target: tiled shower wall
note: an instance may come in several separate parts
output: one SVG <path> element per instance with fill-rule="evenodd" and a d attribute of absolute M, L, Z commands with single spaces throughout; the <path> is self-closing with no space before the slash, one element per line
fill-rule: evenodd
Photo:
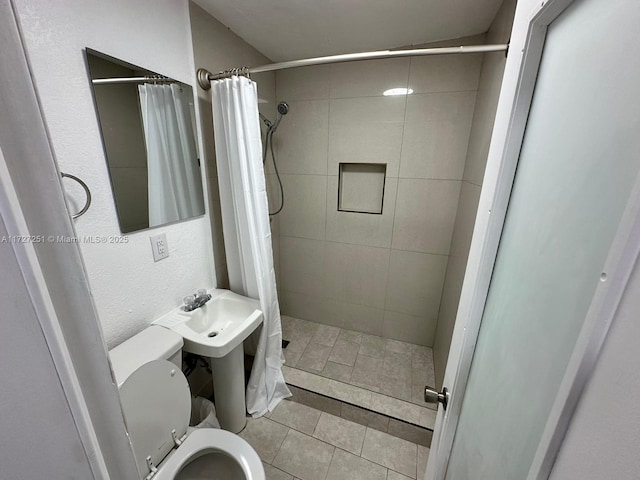
<path fill-rule="evenodd" d="M 432 347 L 461 188 L 482 59 L 481 55 L 454 55 L 439 57 L 417 57 L 367 61 L 310 67 L 281 71 L 276 74 L 276 98 L 291 105 L 275 136 L 278 163 L 285 191 L 285 208 L 273 221 L 275 261 L 277 265 L 280 304 L 282 314 Z M 343 162 L 387 164 L 382 215 L 338 211 L 338 164 Z M 408 86 L 414 93 L 407 96 L 382 96 L 385 89 Z M 271 205 L 279 203 L 272 175 L 268 175 Z M 483 43 L 484 36 L 456 40 L 450 45 Z"/>
<path fill-rule="evenodd" d="M 506 59 L 505 55 L 498 53 L 486 55 L 483 61 L 466 163 L 447 270 L 434 344 L 434 357 L 437 388 L 442 384 L 459 303 L 480 194 L 489 148 Z M 516 4 L 516 0 L 505 0 L 487 34 L 486 44 L 505 43 L 509 41 Z"/>

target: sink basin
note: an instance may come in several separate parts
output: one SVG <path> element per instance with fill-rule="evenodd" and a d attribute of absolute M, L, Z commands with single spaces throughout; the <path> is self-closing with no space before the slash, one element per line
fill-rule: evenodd
<path fill-rule="evenodd" d="M 246 426 L 245 376 L 243 342 L 263 321 L 264 317 L 260 307 L 259 301 L 236 294 L 228 290 L 214 289 L 207 292 L 213 296 L 205 305 L 189 312 L 178 308 L 152 323 L 171 329 L 181 335 L 184 341 L 183 350 L 195 354 L 210 358 L 217 416 L 222 428 L 237 434 Z"/>
<path fill-rule="evenodd" d="M 183 337 L 185 351 L 212 358 L 221 358 L 228 354 L 245 340 L 260 324 L 263 320 L 263 315 L 258 301 L 239 295 L 227 290 L 215 289 L 208 291 L 213 298 L 203 306 L 187 313 L 180 309 L 171 313 L 155 322 L 174 331 Z"/>

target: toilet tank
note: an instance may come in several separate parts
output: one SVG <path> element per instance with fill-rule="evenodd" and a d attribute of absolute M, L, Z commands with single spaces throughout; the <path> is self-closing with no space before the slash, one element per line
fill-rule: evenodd
<path fill-rule="evenodd" d="M 127 378 L 141 366 L 153 360 L 167 360 L 182 368 L 182 356 L 183 338 L 178 334 L 166 328 L 156 325 L 152 325 L 109 351 L 110 360 L 118 388 L 120 388 Z"/>

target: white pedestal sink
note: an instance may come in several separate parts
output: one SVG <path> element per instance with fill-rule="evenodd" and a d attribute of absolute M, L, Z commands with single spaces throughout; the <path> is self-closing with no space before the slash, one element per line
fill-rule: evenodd
<path fill-rule="evenodd" d="M 243 341 L 263 322 L 263 315 L 258 301 L 239 295 L 227 290 L 215 289 L 208 291 L 213 298 L 201 307 L 189 312 L 179 309 L 168 314 L 153 323 L 169 328 L 182 336 L 184 340 L 183 350 L 210 358 L 212 367 L 215 401 L 218 419 L 223 429 L 236 433 L 240 432 L 246 424 L 246 410 L 244 376 L 244 360 Z"/>

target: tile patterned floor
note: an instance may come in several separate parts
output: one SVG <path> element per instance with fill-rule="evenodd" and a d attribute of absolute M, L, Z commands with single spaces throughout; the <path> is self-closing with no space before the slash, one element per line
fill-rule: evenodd
<path fill-rule="evenodd" d="M 425 447 L 327 413 L 296 402 L 285 400 L 270 414 L 258 419 L 249 418 L 246 428 L 239 435 L 250 443 L 259 454 L 264 464 L 267 480 L 392 480 L 423 479 L 429 450 Z"/>
<path fill-rule="evenodd" d="M 435 379 L 432 348 L 416 345 L 307 321 L 282 315 L 283 338 L 291 342 L 284 351 L 287 366 L 319 375 L 418 405 L 425 406 L 423 398 L 423 389 L 425 385 L 435 385 Z"/>

